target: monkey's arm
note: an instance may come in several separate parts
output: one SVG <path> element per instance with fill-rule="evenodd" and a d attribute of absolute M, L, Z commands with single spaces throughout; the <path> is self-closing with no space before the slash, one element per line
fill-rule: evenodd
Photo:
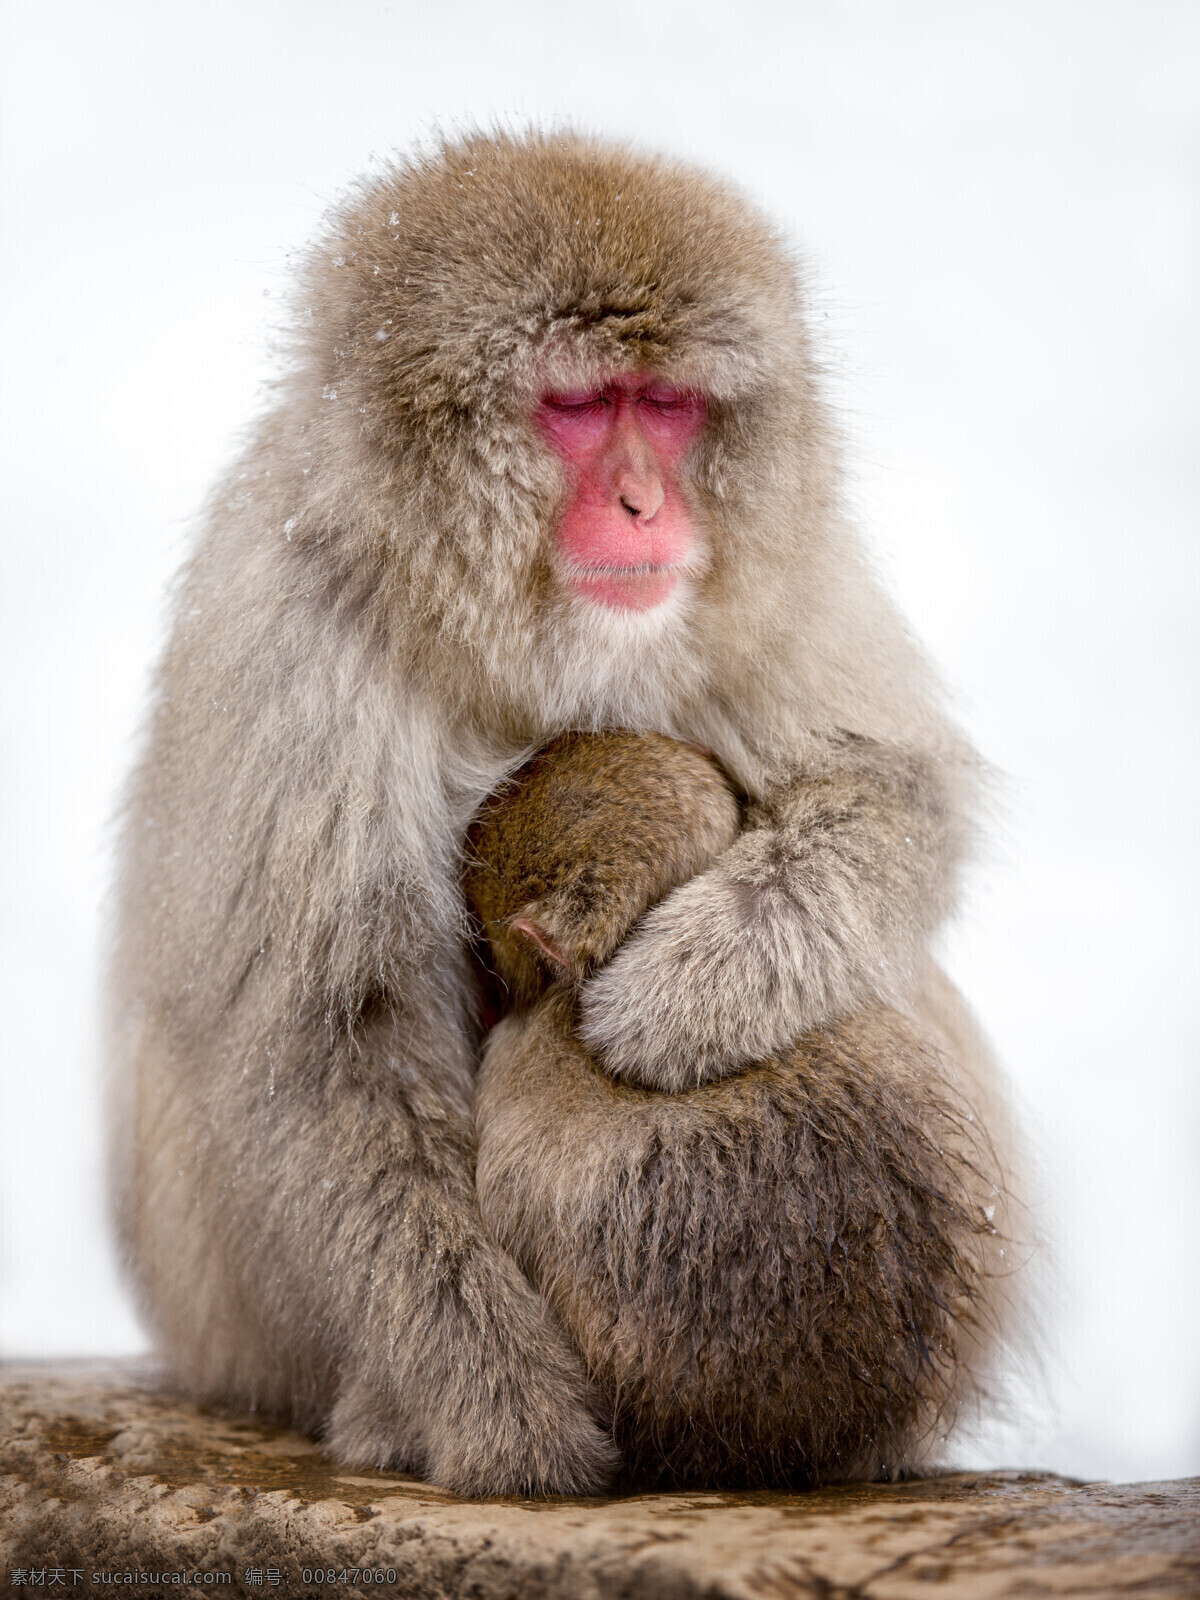
<path fill-rule="evenodd" d="M 686 884 L 648 913 L 611 962 L 593 978 L 584 993 L 580 1034 L 616 1076 L 669 1092 L 717 1078 L 781 1050 L 806 1031 L 845 1017 L 871 1001 L 902 1005 L 921 978 L 927 938 L 948 910 L 964 831 L 952 793 L 956 781 L 939 759 L 857 736 L 840 734 L 816 741 L 803 763 L 748 808 L 744 832 L 714 868 Z"/>
<path fill-rule="evenodd" d="M 324 1436 L 331 1455 L 346 1464 L 414 1471 L 461 1495 L 600 1492 L 615 1466 L 615 1450 L 591 1415 L 583 1364 L 513 1260 L 486 1234 L 475 1203 L 471 1091 L 450 1029 L 429 1025 L 446 1001 L 414 974 L 404 1007 L 375 1006 L 366 1020 L 331 1027 L 323 1017 L 281 1019 L 265 1004 L 271 984 L 269 954 L 228 1012 L 197 1036 L 184 1015 L 138 1027 L 136 1139 L 122 1164 L 138 1176 L 123 1204 L 123 1231 L 149 1317 L 177 1377 L 197 1396 L 260 1405 Z"/>
<path fill-rule="evenodd" d="M 288 1413 L 346 1462 L 404 1465 L 459 1493 L 598 1492 L 613 1470 L 613 1448 L 590 1414 L 583 1364 L 510 1257 L 486 1234 L 477 1212 L 473 1180 L 471 980 L 462 946 L 457 835 L 475 801 L 447 785 L 455 763 L 426 704 L 381 670 L 368 633 L 329 627 L 327 608 L 308 603 L 311 572 L 269 606 L 255 596 L 253 559 L 240 533 L 202 549 L 181 598 L 180 621 L 161 674 L 161 699 L 128 803 L 114 979 L 114 1075 L 122 1084 L 130 1146 L 120 1160 L 125 1247 L 164 1355 L 193 1393 Z"/>
<path fill-rule="evenodd" d="M 274 1097 L 248 1080 L 242 1088 L 240 1188 L 252 1185 L 257 1203 L 243 1221 L 253 1241 L 252 1260 L 275 1262 L 275 1274 L 254 1286 L 273 1307 L 284 1346 L 312 1321 L 324 1326 L 323 1344 L 339 1352 L 332 1409 L 321 1422 L 329 1450 L 344 1463 L 413 1470 L 462 1495 L 599 1492 L 615 1466 L 615 1449 L 589 1414 L 583 1366 L 553 1317 L 512 1260 L 487 1234 L 478 1217 L 472 1176 L 474 1156 L 470 1105 L 416 1063 L 396 1071 L 406 1029 L 392 1018 L 379 1018 L 352 1040 L 336 1041 L 327 1060 L 304 1059 L 312 1045 L 298 1039 L 280 1049 Z M 227 1226 L 240 1211 L 237 1190 L 222 1197 Z"/>

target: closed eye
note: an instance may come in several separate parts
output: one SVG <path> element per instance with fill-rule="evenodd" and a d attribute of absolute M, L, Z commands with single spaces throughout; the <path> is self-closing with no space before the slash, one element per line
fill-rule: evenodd
<path fill-rule="evenodd" d="M 640 403 L 650 406 L 656 410 L 667 411 L 681 409 L 696 404 L 696 397 L 688 392 L 666 387 L 649 389 L 639 396 Z"/>
<path fill-rule="evenodd" d="M 581 412 L 606 402 L 606 397 L 602 391 L 593 391 L 585 393 L 572 393 L 546 396 L 542 402 L 547 408 L 561 412 Z"/>

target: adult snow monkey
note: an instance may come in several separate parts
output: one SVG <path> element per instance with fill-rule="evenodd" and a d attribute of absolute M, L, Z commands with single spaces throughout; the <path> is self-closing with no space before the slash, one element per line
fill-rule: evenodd
<path fill-rule="evenodd" d="M 582 991 L 580 1034 L 616 1079 L 668 1092 L 730 1073 L 873 1003 L 914 1016 L 955 1063 L 957 1086 L 998 1135 L 987 1062 L 928 948 L 953 901 L 974 761 L 944 716 L 929 669 L 869 573 L 841 510 L 837 449 L 816 379 L 794 265 L 777 232 L 746 200 L 703 172 L 574 135 L 471 136 L 364 181 L 337 211 L 300 277 L 294 357 L 247 449 L 218 489 L 181 584 L 144 750 L 130 787 L 121 853 L 111 1015 L 115 1191 L 121 1237 L 147 1322 L 177 1381 L 196 1397 L 258 1407 L 321 1435 L 340 1461 L 411 1470 L 462 1494 L 597 1492 L 613 1478 L 617 1451 L 590 1411 L 585 1367 L 546 1304 L 482 1226 L 474 1198 L 472 1092 L 479 1045 L 477 990 L 460 881 L 462 840 L 477 806 L 535 747 L 566 729 L 648 729 L 711 749 L 744 798 L 744 831 L 714 865 L 664 898 Z"/>

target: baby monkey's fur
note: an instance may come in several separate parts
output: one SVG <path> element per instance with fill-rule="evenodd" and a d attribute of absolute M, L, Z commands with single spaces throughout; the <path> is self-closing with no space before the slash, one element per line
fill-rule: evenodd
<path fill-rule="evenodd" d="M 988 1204 L 999 1188 L 985 1140 L 951 1085 L 954 1066 L 916 1017 L 874 1005 L 734 1075 L 671 1095 L 620 1082 L 599 1067 L 575 1033 L 577 985 L 613 953 L 645 910 L 711 864 L 739 833 L 739 805 L 722 773 L 703 751 L 658 735 L 570 733 L 551 742 L 484 808 L 470 831 L 466 894 L 486 936 L 502 1002 L 512 1009 L 489 1037 L 477 1089 L 477 1197 L 486 1226 L 549 1300 L 588 1364 L 598 1412 L 614 1434 L 630 1482 L 685 1487 L 762 1487 L 892 1475 L 930 1459 L 961 1398 L 976 1386 L 998 1252 Z"/>

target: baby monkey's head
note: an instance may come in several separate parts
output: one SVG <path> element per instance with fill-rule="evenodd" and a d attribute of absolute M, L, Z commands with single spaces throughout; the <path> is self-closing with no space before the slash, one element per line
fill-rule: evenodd
<path fill-rule="evenodd" d="M 499 792 L 487 800 L 469 830 L 465 890 L 469 906 L 482 925 L 508 1004 L 530 1005 L 555 978 L 583 979 L 612 954 L 641 915 L 668 892 L 707 868 L 733 842 L 739 827 L 738 805 L 717 763 L 696 748 L 654 733 L 566 733 L 542 748 Z"/>

